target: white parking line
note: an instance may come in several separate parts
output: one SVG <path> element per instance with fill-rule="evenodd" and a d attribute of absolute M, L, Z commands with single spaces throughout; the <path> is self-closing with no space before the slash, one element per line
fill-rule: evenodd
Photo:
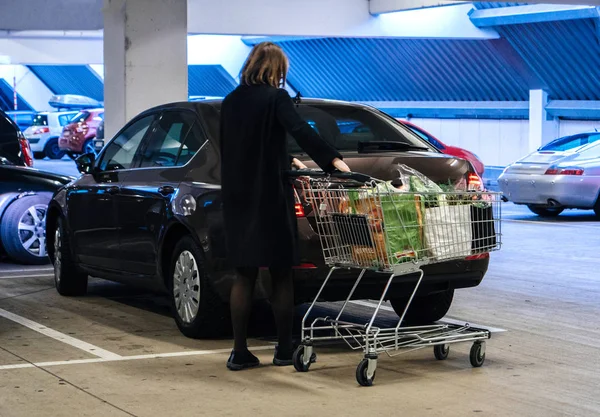
<path fill-rule="evenodd" d="M 447 317 L 445 317 L 439 321 L 439 323 L 457 325 L 463 325 L 468 322 L 471 327 L 481 329 L 487 330 L 492 333 L 497 333 L 506 332 L 506 330 L 504 329 L 492 327 L 485 325 L 478 324 L 463 320 Z M 354 304 L 372 308 L 376 308 L 377 304 L 372 302 L 357 300 L 349 301 Z M 395 312 L 393 308 L 385 305 L 381 305 L 381 310 Z"/>
<path fill-rule="evenodd" d="M 54 277 L 54 274 L 39 274 L 35 275 L 15 275 L 5 276 L 1 276 L 0 279 L 16 279 L 35 278 L 43 278 Z"/>
<path fill-rule="evenodd" d="M 22 273 L 39 271 L 52 272 L 54 268 L 50 267 L 46 267 L 44 268 L 26 268 L 22 269 L 4 270 L 0 270 L 0 273 Z"/>
<path fill-rule="evenodd" d="M 122 356 L 75 338 L 49 328 L 45 326 L 0 308 L 0 316 L 17 323 L 37 332 L 61 342 L 96 356 L 103 359 L 111 359 L 113 360 L 122 358 Z"/>
<path fill-rule="evenodd" d="M 86 359 L 66 361 L 60 361 L 18 364 L 8 365 L 1 365 L 0 370 L 6 370 L 39 367 L 45 368 L 46 367 L 71 365 L 100 363 L 124 361 L 138 360 L 180 357 L 206 355 L 229 353 L 231 352 L 231 348 L 227 348 L 225 349 L 173 352 L 168 353 L 150 354 L 144 355 L 122 356 L 110 359 L 99 358 L 95 359 Z M 249 350 L 256 351 L 271 350 L 275 348 L 275 344 L 266 346 L 249 347 Z"/>

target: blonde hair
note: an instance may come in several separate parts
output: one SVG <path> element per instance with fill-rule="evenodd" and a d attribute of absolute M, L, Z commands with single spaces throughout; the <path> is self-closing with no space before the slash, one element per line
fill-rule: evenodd
<path fill-rule="evenodd" d="M 289 64 L 288 58 L 279 46 L 271 42 L 263 42 L 254 46 L 247 58 L 242 69 L 241 76 L 241 84 L 246 85 L 251 85 L 266 84 L 277 88 L 285 86 Z"/>

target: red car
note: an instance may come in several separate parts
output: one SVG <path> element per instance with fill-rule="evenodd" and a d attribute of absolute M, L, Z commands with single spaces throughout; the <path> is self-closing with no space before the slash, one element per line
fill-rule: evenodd
<path fill-rule="evenodd" d="M 71 119 L 71 120 L 63 129 L 61 137 L 59 139 L 59 148 L 64 151 L 70 156 L 74 156 L 87 153 L 96 153 L 94 142 L 97 132 L 98 127 L 104 118 L 104 109 L 87 109 L 81 111 Z"/>
<path fill-rule="evenodd" d="M 480 159 L 476 155 L 469 151 L 461 148 L 447 145 L 442 142 L 431 134 L 420 127 L 404 120 L 398 120 L 412 130 L 417 135 L 435 147 L 443 153 L 467 160 L 472 164 L 479 176 L 482 176 L 484 172 L 484 165 Z"/>

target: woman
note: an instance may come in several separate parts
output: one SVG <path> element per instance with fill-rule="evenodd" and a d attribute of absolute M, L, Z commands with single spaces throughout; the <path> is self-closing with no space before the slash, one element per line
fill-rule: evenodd
<path fill-rule="evenodd" d="M 288 60 L 281 48 L 269 41 L 254 46 L 242 69 L 241 85 L 226 97 L 222 104 L 221 119 L 222 191 L 224 221 L 230 262 L 236 267 L 237 276 L 232 288 L 230 299 L 234 339 L 234 348 L 226 366 L 233 371 L 259 365 L 259 360 L 248 350 L 246 341 L 248 320 L 251 312 L 254 288 L 259 267 L 269 267 L 272 283 L 271 301 L 278 333 L 278 342 L 273 361 L 274 365 L 287 366 L 292 364 L 292 327 L 294 304 L 291 268 L 298 264 L 296 219 L 295 215 L 293 189 L 285 175 L 293 163 L 300 168 L 304 167 L 298 160 L 290 158 L 287 151 L 286 132 L 290 134 L 307 154 L 324 170 L 350 171 L 340 154 L 317 134 L 297 113 L 289 94 L 280 87 L 285 85 L 288 68 Z"/>

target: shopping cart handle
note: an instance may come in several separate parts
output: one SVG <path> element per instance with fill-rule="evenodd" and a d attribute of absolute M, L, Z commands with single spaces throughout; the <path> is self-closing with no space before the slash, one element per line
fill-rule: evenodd
<path fill-rule="evenodd" d="M 331 173 L 327 173 L 321 170 L 307 169 L 297 169 L 299 170 L 288 171 L 288 177 L 295 178 L 300 177 L 321 178 L 325 178 L 329 177 L 344 180 L 352 180 L 357 182 L 364 183 L 371 181 L 373 179 L 369 175 L 353 172 L 345 172 L 335 171 Z"/>
<path fill-rule="evenodd" d="M 371 181 L 372 181 L 372 177 L 368 175 L 360 173 L 354 172 L 344 172 L 336 171 L 331 174 L 331 177 L 339 179 L 352 180 L 357 182 L 364 183 Z"/>

